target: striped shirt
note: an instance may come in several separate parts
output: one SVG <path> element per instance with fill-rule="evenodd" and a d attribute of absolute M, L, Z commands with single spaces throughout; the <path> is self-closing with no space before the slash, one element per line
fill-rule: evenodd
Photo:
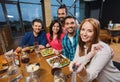
<path fill-rule="evenodd" d="M 79 32 L 77 28 L 76 33 L 73 37 L 73 45 L 70 39 L 69 38 L 68 34 L 65 35 L 62 41 L 62 49 L 63 55 L 70 59 L 72 61 L 73 60 L 76 49 L 76 47 L 78 43 L 78 38 Z"/>

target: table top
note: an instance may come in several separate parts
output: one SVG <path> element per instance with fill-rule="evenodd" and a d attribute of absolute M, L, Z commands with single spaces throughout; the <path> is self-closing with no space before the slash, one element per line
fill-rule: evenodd
<path fill-rule="evenodd" d="M 37 63 L 35 62 L 40 63 L 40 78 L 39 76 L 40 82 L 54 82 L 53 78 L 54 80 L 54 78 L 52 74 L 51 73 L 51 69 L 52 69 L 48 63 L 47 64 L 46 59 L 57 55 L 53 54 L 55 55 L 52 55 L 45 57 L 40 56 L 39 58 L 37 57 L 35 52 L 33 52 L 29 54 L 30 56 L 30 63 Z M 26 80 L 26 78 L 28 75 L 24 67 L 24 64 L 21 63 L 20 69 L 21 69 L 23 76 L 23 78 L 18 82 L 25 82 Z M 64 75 L 67 75 L 71 73 L 69 70 L 68 65 L 63 67 L 62 66 L 62 71 Z M 5 79 L 0 79 L 0 82 L 8 82 L 8 78 L 3 78 Z M 71 78 L 72 77 L 68 78 L 65 82 L 71 82 Z M 77 82 L 82 82 L 80 78 L 77 76 Z M 98 81 L 93 81 L 96 82 Z"/>

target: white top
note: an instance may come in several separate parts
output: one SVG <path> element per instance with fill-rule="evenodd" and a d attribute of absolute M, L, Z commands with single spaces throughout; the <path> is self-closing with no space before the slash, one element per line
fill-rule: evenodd
<path fill-rule="evenodd" d="M 120 82 L 120 72 L 113 64 L 112 59 L 111 61 L 112 57 L 111 50 L 109 46 L 103 42 L 100 41 L 99 44 L 103 46 L 102 50 L 98 51 L 96 55 L 92 58 L 90 62 L 85 68 L 87 72 L 87 75 L 85 77 L 81 77 L 81 78 L 83 81 L 84 82 L 91 82 L 95 79 L 99 80 L 97 81 L 100 82 Z M 79 57 L 78 52 L 79 54 L 79 46 L 77 46 L 77 47 L 74 60 L 78 60 L 76 59 L 81 58 L 81 62 L 83 59 L 83 61 L 88 62 L 88 60 L 85 61 L 85 60 L 84 56 Z"/>
<path fill-rule="evenodd" d="M 72 44 L 73 47 L 73 37 L 68 36 Z"/>

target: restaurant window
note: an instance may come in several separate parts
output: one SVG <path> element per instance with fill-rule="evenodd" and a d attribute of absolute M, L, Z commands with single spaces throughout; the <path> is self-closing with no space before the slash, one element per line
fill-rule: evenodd
<path fill-rule="evenodd" d="M 66 4 L 66 6 L 71 6 L 74 2 L 74 0 L 62 0 L 62 3 Z"/>
<path fill-rule="evenodd" d="M 12 34 L 14 37 L 18 35 L 22 35 L 22 29 L 20 28 L 22 28 L 20 24 L 20 20 L 18 11 L 17 6 L 17 4 L 5 4 L 7 11 L 7 15 L 9 22 L 12 33 Z"/>
<path fill-rule="evenodd" d="M 68 11 L 68 15 L 76 16 L 74 15 L 75 11 L 74 13 L 74 8 L 72 8 Z M 69 7 L 66 8 L 69 9 Z"/>
<path fill-rule="evenodd" d="M 5 25 L 6 23 L 5 17 L 3 11 L 3 10 L 0 2 L 0 25 Z"/>
<path fill-rule="evenodd" d="M 41 0 L 19 0 L 20 2 L 24 2 L 35 3 L 40 3 Z"/>
<path fill-rule="evenodd" d="M 52 18 L 55 19 L 57 18 L 57 10 L 59 6 L 62 4 L 65 4 L 67 6 L 67 9 L 68 9 L 68 15 L 72 15 L 73 16 L 75 16 L 78 19 L 80 18 L 80 11 L 79 8 L 80 8 L 80 1 L 79 0 L 51 0 L 51 11 L 52 11 Z M 76 1 L 76 3 L 74 4 L 74 1 Z M 69 3 L 68 3 L 69 2 Z M 74 4 L 74 5 L 73 4 Z M 73 5 L 73 6 L 72 5 Z M 72 7 L 71 7 L 72 6 Z"/>
<path fill-rule="evenodd" d="M 57 10 L 59 6 L 51 6 L 52 16 L 53 19 L 57 19 Z M 53 10 L 54 10 L 54 11 L 53 12 Z"/>
<path fill-rule="evenodd" d="M 11 1 L 19 1 L 17 0 L 8 0 Z"/>
<path fill-rule="evenodd" d="M 23 23 L 25 31 L 26 32 L 32 30 L 31 25 L 32 20 L 36 18 L 38 18 L 42 20 L 43 20 L 42 16 L 43 18 L 42 14 L 42 10 L 40 9 L 42 9 L 40 4 L 32 4 L 28 3 L 30 4 L 26 3 L 20 3 L 20 7 L 22 16 Z"/>
<path fill-rule="evenodd" d="M 55 0 L 49 0 L 51 1 L 51 5 L 60 5 L 59 2 L 58 2 Z"/>

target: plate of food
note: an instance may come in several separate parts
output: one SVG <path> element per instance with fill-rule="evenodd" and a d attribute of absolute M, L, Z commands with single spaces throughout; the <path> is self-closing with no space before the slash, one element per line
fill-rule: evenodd
<path fill-rule="evenodd" d="M 43 57 L 48 56 L 54 54 L 54 50 L 51 48 L 47 48 L 40 50 L 40 52 Z"/>
<path fill-rule="evenodd" d="M 31 75 L 32 74 L 34 74 L 38 76 L 39 78 L 40 74 L 40 64 L 38 63 L 32 63 L 28 65 L 27 64 L 26 69 L 27 73 Z"/>
<path fill-rule="evenodd" d="M 0 74 L 2 74 L 7 71 L 9 66 L 7 61 L 4 56 L 1 55 L 0 58 Z"/>
<path fill-rule="evenodd" d="M 70 60 L 64 56 L 62 55 L 58 55 L 60 56 L 55 56 L 51 58 L 46 59 L 46 60 L 51 67 L 53 66 L 53 65 L 56 61 L 60 63 L 60 67 L 63 67 L 69 64 L 70 62 Z"/>

